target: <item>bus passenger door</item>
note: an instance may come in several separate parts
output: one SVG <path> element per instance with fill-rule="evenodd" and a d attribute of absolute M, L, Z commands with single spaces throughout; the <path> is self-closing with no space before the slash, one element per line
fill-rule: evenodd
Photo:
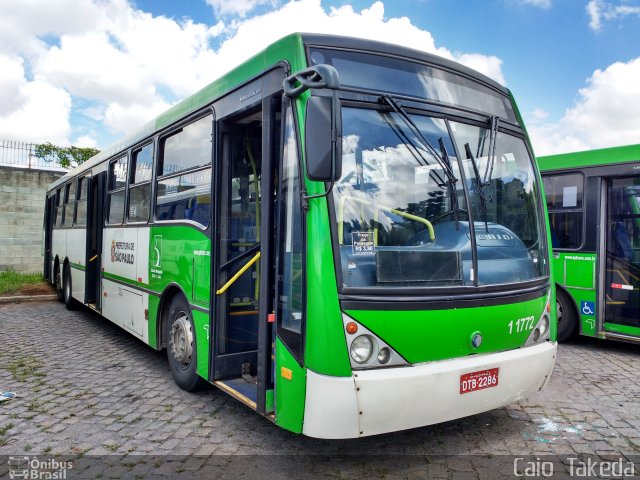
<path fill-rule="evenodd" d="M 87 211 L 86 259 L 85 294 L 85 303 L 97 310 L 101 310 L 101 291 L 102 237 L 104 222 L 104 197 L 107 173 L 103 172 L 91 177 L 87 177 L 89 180 L 89 187 Z"/>
<path fill-rule="evenodd" d="M 605 313 L 604 331 L 609 333 L 640 338 L 640 177 L 629 177 L 612 179 L 608 181 L 606 223 L 607 227 L 606 240 Z"/>
<path fill-rule="evenodd" d="M 44 261 L 43 270 L 44 278 L 50 282 L 54 282 L 52 269 L 53 261 L 51 257 L 52 245 L 52 233 L 55 220 L 55 203 L 56 199 L 55 194 L 46 198 L 44 216 Z"/>

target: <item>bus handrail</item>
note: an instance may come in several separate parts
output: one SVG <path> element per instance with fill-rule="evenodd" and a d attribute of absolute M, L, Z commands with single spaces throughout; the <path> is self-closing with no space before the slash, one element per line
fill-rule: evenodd
<path fill-rule="evenodd" d="M 373 206 L 378 209 L 387 211 L 408 219 L 423 223 L 427 227 L 431 241 L 435 241 L 435 234 L 433 226 L 429 221 L 421 217 L 411 214 L 402 211 L 394 208 L 375 204 L 374 202 Z M 339 214 L 340 216 L 338 224 L 338 235 L 340 243 L 342 243 L 343 229 L 344 203 L 346 199 L 363 204 L 370 205 L 370 201 L 347 195 L 342 195 L 340 199 L 340 209 Z"/>
<path fill-rule="evenodd" d="M 226 292 L 231 285 L 245 272 L 260 258 L 260 251 L 255 256 L 250 259 L 239 271 L 220 288 L 216 292 L 217 295 L 220 295 Z"/>

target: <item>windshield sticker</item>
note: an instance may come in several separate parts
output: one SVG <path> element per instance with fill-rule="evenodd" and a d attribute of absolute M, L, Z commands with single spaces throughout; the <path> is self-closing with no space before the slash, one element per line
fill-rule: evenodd
<path fill-rule="evenodd" d="M 364 255 L 371 254 L 375 253 L 374 238 L 374 233 L 365 231 L 366 232 L 352 232 L 352 253 L 355 255 Z"/>

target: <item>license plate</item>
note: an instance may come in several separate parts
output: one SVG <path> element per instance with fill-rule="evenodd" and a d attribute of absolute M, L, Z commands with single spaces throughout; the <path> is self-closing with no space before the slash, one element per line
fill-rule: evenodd
<path fill-rule="evenodd" d="M 464 374 L 460 376 L 460 394 L 464 394 L 470 392 L 484 389 L 494 387 L 498 385 L 498 378 L 499 368 L 495 368 Z"/>

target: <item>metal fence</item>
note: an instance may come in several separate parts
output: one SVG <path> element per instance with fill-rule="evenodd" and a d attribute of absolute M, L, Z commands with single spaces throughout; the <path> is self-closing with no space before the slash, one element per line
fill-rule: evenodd
<path fill-rule="evenodd" d="M 60 166 L 58 158 L 54 155 L 41 158 L 35 156 L 36 144 L 9 140 L 0 140 L 0 165 L 22 168 L 30 168 L 63 171 L 69 170 Z"/>

